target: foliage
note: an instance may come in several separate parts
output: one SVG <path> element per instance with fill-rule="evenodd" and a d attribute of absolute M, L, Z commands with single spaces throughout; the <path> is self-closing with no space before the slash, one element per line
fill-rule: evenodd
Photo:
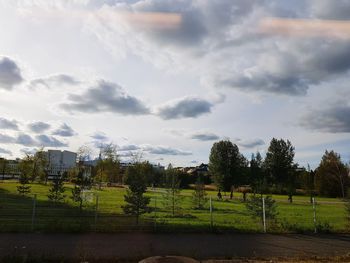
<path fill-rule="evenodd" d="M 273 138 L 270 143 L 264 162 L 264 166 L 273 182 L 280 187 L 281 191 L 284 187 L 287 190 L 290 202 L 292 202 L 292 197 L 295 191 L 296 177 L 295 171 L 297 166 L 294 162 L 294 157 L 295 155 L 294 148 L 289 140 L 286 141 L 282 139 L 278 140 Z"/>
<path fill-rule="evenodd" d="M 253 193 L 258 193 L 262 194 L 267 191 L 268 184 L 265 172 L 263 168 L 263 161 L 260 153 L 258 151 L 256 154 L 252 154 L 250 164 L 250 178 L 249 183 L 252 189 Z"/>
<path fill-rule="evenodd" d="M 208 202 L 207 193 L 206 194 L 204 183 L 201 182 L 200 178 L 198 178 L 196 183 L 195 186 L 194 191 L 192 195 L 192 199 L 193 205 L 195 209 L 203 209 L 207 202 Z"/>
<path fill-rule="evenodd" d="M 8 171 L 9 170 L 8 167 L 8 160 L 4 158 L 0 158 L 0 173 L 2 174 L 2 178 L 3 180 L 5 179 L 5 175 Z"/>
<path fill-rule="evenodd" d="M 31 192 L 31 186 L 27 185 L 29 184 L 32 173 L 32 163 L 30 159 L 24 158 L 19 164 L 19 172 L 20 170 L 19 181 L 20 185 L 16 187 L 19 194 L 23 195 L 27 194 Z"/>
<path fill-rule="evenodd" d="M 246 207 L 250 215 L 254 218 L 259 218 L 263 221 L 263 207 L 262 198 L 264 198 L 260 196 L 256 196 L 252 195 L 245 204 Z M 277 205 L 275 200 L 270 196 L 266 196 L 265 198 L 264 196 L 265 208 L 265 216 L 266 220 L 275 220 L 278 213 L 277 212 Z"/>
<path fill-rule="evenodd" d="M 150 198 L 143 196 L 147 189 L 147 181 L 145 176 L 143 173 L 143 163 L 137 163 L 132 166 L 128 167 L 127 172 L 126 178 L 126 182 L 129 187 L 126 194 L 124 196 L 124 200 L 126 203 L 122 208 L 125 214 L 132 215 L 136 217 L 136 222 L 138 225 L 140 215 L 150 212 L 150 208 L 148 206 L 150 202 Z"/>
<path fill-rule="evenodd" d="M 321 195 L 333 197 L 340 197 L 345 198 L 347 188 L 350 184 L 348 174 L 348 170 L 345 164 L 342 163 L 340 155 L 333 151 L 326 151 L 322 158 L 320 164 L 316 170 L 316 189 Z"/>
<path fill-rule="evenodd" d="M 79 166 L 73 169 L 71 169 L 70 174 L 71 178 L 71 182 L 75 184 L 72 190 L 72 194 L 71 199 L 75 202 L 79 203 L 79 207 L 81 211 L 82 210 L 83 202 L 84 201 L 83 196 L 84 191 L 91 189 L 92 184 L 92 180 L 90 172 L 90 167 L 79 165 Z"/>
<path fill-rule="evenodd" d="M 214 143 L 211 149 L 209 160 L 209 169 L 214 179 L 215 184 L 223 191 L 230 191 L 232 186 L 237 186 L 244 181 L 244 168 L 247 167 L 247 162 L 244 156 L 240 153 L 237 145 L 228 140 L 227 140 Z"/>
<path fill-rule="evenodd" d="M 180 185 L 180 181 L 179 179 L 177 170 L 173 168 L 171 164 L 169 164 L 166 171 L 165 192 L 163 195 L 163 204 L 165 209 L 170 210 L 173 217 L 176 215 L 180 215 L 182 210 L 181 205 L 181 192 L 179 187 Z"/>
<path fill-rule="evenodd" d="M 62 177 L 59 173 L 58 175 L 54 177 L 52 183 L 51 182 L 51 187 L 49 190 L 48 198 L 55 203 L 57 203 L 61 202 L 65 199 L 66 195 L 64 195 L 65 190 L 64 183 L 64 177 L 66 176 L 62 175 Z"/>

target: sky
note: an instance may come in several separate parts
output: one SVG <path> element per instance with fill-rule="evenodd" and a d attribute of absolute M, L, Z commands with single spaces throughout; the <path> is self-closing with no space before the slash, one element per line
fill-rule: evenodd
<path fill-rule="evenodd" d="M 326 148 L 340 153 L 344 162 L 350 162 L 350 94 L 349 90 L 350 48 L 350 0 L 307 0 L 288 1 L 278 0 L 40 0 L 0 0 L 0 156 L 11 158 L 21 157 L 41 147 L 75 151 L 82 145 L 89 145 L 97 156 L 100 145 L 115 143 L 121 160 L 128 160 L 133 154 L 142 152 L 143 158 L 155 163 L 191 166 L 207 163 L 213 142 L 223 139 L 230 139 L 248 159 L 256 150 L 265 153 L 272 138 L 289 139 L 295 148 L 295 161 L 303 166 L 317 167 Z"/>

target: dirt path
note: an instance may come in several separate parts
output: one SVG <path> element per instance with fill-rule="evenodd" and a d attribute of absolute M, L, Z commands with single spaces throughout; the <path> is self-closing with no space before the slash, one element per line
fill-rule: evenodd
<path fill-rule="evenodd" d="M 126 233 L 124 234 L 0 234 L 0 256 L 11 255 L 24 255 L 28 254 L 40 256 L 44 255 L 56 258 L 61 257 L 66 258 L 93 259 L 139 259 L 156 255 L 182 255 L 199 259 L 245 257 L 293 257 L 318 256 L 335 256 L 350 253 L 350 235 L 320 235 L 316 236 L 302 235 L 281 235 L 259 234 L 224 234 L 220 235 L 210 234 L 166 234 Z"/>

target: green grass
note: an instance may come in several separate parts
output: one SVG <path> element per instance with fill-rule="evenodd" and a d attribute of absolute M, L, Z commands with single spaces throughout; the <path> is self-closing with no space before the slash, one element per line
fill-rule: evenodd
<path fill-rule="evenodd" d="M 122 188 L 105 188 L 101 190 L 93 189 L 91 193 L 91 199 L 85 202 L 83 211 L 79 211 L 77 204 L 70 199 L 72 185 L 66 185 L 66 198 L 63 204 L 56 206 L 49 202 L 47 197 L 49 186 L 37 184 L 31 184 L 31 194 L 25 197 L 19 196 L 16 189 L 17 183 L 12 181 L 0 182 L 0 232 L 13 231 L 22 232 L 31 231 L 32 219 L 33 195 L 37 194 L 36 215 L 34 223 L 34 231 L 70 232 L 81 231 L 97 231 L 106 232 L 139 230 L 154 231 L 184 231 L 205 232 L 214 231 L 225 232 L 229 231 L 248 232 L 262 232 L 262 227 L 260 221 L 250 217 L 241 198 L 241 194 L 235 192 L 233 200 L 226 200 L 227 195 L 222 202 L 216 199 L 216 192 L 208 191 L 208 197 L 213 198 L 213 219 L 214 225 L 212 230 L 210 223 L 210 217 L 209 208 L 202 210 L 193 210 L 191 200 L 192 190 L 181 190 L 182 200 L 182 216 L 172 217 L 170 211 L 165 210 L 162 203 L 162 189 L 149 189 L 146 195 L 151 197 L 151 204 L 153 208 L 157 202 L 157 208 L 150 213 L 143 216 L 139 226 L 135 226 L 135 218 L 123 215 L 121 207 L 124 203 L 124 195 L 126 190 Z M 272 196 L 277 201 L 278 211 L 277 223 L 268 223 L 269 232 L 312 232 L 314 228 L 312 207 L 307 196 L 295 196 L 293 204 L 287 203 L 287 196 L 277 195 Z M 317 217 L 319 226 L 323 231 L 346 232 L 346 217 L 344 205 L 341 199 L 323 198 L 317 198 Z M 99 205 L 97 217 L 97 224 L 95 224 L 95 195 L 99 196 Z"/>

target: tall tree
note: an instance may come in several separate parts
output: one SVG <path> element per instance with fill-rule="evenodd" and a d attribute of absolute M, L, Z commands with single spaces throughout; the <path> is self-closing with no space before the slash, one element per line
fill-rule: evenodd
<path fill-rule="evenodd" d="M 210 155 L 209 160 L 209 170 L 213 177 L 215 182 L 219 189 L 226 191 L 230 191 L 231 187 L 240 185 L 244 180 L 244 171 L 247 166 L 247 161 L 244 156 L 240 153 L 237 145 L 228 140 L 223 140 L 213 144 Z"/>
<path fill-rule="evenodd" d="M 173 217 L 181 212 L 182 208 L 181 207 L 181 197 L 180 182 L 177 170 L 173 168 L 171 164 L 169 164 L 166 171 L 165 176 L 166 174 L 165 187 L 166 189 L 164 194 L 163 195 L 163 204 L 165 208 L 165 209 L 170 210 Z"/>
<path fill-rule="evenodd" d="M 259 193 L 261 196 L 265 190 L 266 192 L 267 184 L 267 179 L 265 175 L 265 172 L 263 168 L 263 160 L 261 155 L 260 152 L 255 153 L 257 154 L 252 154 L 250 164 L 250 183 L 252 190 L 254 194 Z"/>
<path fill-rule="evenodd" d="M 150 212 L 150 208 L 148 206 L 150 202 L 150 197 L 145 197 L 144 194 L 147 189 L 147 181 L 145 176 L 142 171 L 142 163 L 135 163 L 134 165 L 127 168 L 125 181 L 128 186 L 127 192 L 124 196 L 124 200 L 126 203 L 122 208 L 125 214 L 132 215 L 136 217 L 136 224 L 138 224 L 140 216 L 145 213 Z"/>
<path fill-rule="evenodd" d="M 316 187 L 319 193 L 323 195 L 334 197 L 341 197 L 345 198 L 347 188 L 350 184 L 349 183 L 349 179 L 348 174 L 349 172 L 346 166 L 341 160 L 341 158 L 339 154 L 333 151 L 326 151 L 322 158 L 321 162 L 316 170 Z"/>
<path fill-rule="evenodd" d="M 314 202 L 312 200 L 315 194 L 315 172 L 312 170 L 311 169 L 309 163 L 307 166 L 307 169 L 303 169 L 300 179 L 301 183 L 301 187 L 306 191 L 306 194 L 310 196 L 310 203 Z"/>
<path fill-rule="evenodd" d="M 101 147 L 99 160 L 97 164 L 95 176 L 95 182 L 99 184 L 100 187 L 103 181 L 107 181 L 109 183 L 122 183 L 122 181 L 120 169 L 120 164 L 117 153 L 117 146 L 111 143 L 110 144 L 102 145 Z"/>
<path fill-rule="evenodd" d="M 275 184 L 280 187 L 281 190 L 284 189 L 288 192 L 288 200 L 292 203 L 292 198 L 295 191 L 296 175 L 295 171 L 296 169 L 296 164 L 294 164 L 294 154 L 295 156 L 294 148 L 289 140 L 286 141 L 282 139 L 278 140 L 273 138 L 270 143 L 264 162 L 264 165 L 267 171 L 270 175 Z"/>

